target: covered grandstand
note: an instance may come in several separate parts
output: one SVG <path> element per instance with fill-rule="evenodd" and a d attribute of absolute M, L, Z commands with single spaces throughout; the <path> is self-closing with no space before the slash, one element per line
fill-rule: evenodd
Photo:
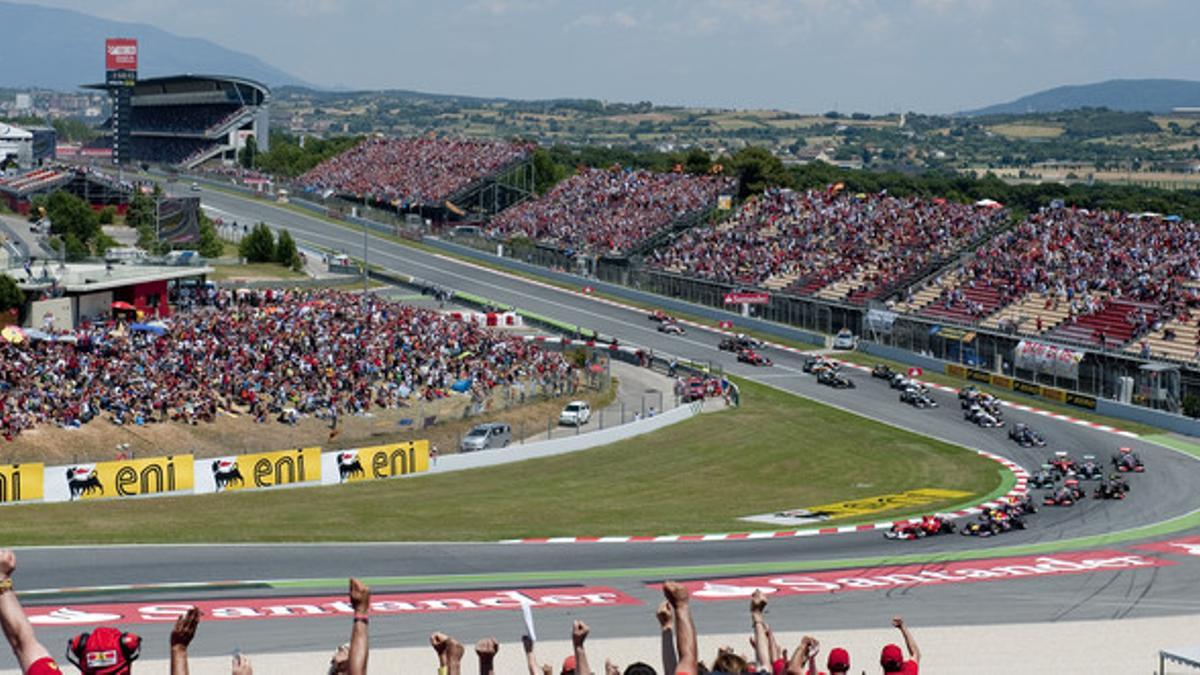
<path fill-rule="evenodd" d="M 248 138 L 253 137 L 261 150 L 269 150 L 268 105 L 271 93 L 266 85 L 244 78 L 224 76 L 190 74 L 138 80 L 133 87 L 130 137 L 132 158 L 138 162 L 181 166 L 189 169 L 211 159 L 234 160 Z M 113 121 L 111 117 L 101 126 L 107 136 L 100 142 L 111 144 Z M 91 84 L 85 88 L 108 90 L 108 84 Z"/>

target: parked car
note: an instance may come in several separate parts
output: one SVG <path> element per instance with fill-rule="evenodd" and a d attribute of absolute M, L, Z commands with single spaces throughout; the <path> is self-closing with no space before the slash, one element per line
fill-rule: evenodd
<path fill-rule="evenodd" d="M 842 328 L 835 336 L 833 340 L 832 347 L 838 350 L 853 350 L 857 348 L 857 338 L 848 328 Z"/>
<path fill-rule="evenodd" d="M 566 405 L 560 414 L 559 425 L 577 426 L 581 426 L 590 420 L 590 405 L 584 401 L 572 401 Z"/>
<path fill-rule="evenodd" d="M 509 425 L 504 423 L 485 423 L 474 426 L 462 440 L 460 446 L 460 452 L 467 452 L 507 447 L 512 439 L 511 429 Z"/>

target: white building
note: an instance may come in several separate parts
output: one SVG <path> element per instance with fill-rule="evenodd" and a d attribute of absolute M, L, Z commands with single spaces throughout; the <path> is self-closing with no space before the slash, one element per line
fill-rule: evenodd
<path fill-rule="evenodd" d="M 33 134 L 29 131 L 2 123 L 0 123 L 0 163 L 10 158 L 14 159 L 19 167 L 28 168 L 32 166 L 33 160 Z"/>

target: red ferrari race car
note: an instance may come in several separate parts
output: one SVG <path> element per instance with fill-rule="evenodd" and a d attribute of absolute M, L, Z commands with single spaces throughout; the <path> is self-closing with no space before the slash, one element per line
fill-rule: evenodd
<path fill-rule="evenodd" d="M 1139 473 L 1144 472 L 1144 465 L 1139 455 L 1130 448 L 1126 447 L 1122 447 L 1117 454 L 1112 457 L 1112 464 L 1119 472 L 1134 472 Z"/>
<path fill-rule="evenodd" d="M 672 322 L 675 320 L 671 316 L 660 310 L 655 310 L 649 315 L 649 319 L 659 323 L 668 322 Z"/>
<path fill-rule="evenodd" d="M 1085 498 L 1086 494 L 1081 488 L 1077 479 L 1071 478 L 1064 481 L 1064 484 L 1052 493 L 1046 495 L 1043 501 L 1044 505 L 1051 506 L 1072 506 L 1077 502 Z"/>
<path fill-rule="evenodd" d="M 737 360 L 755 366 L 771 366 L 772 362 L 769 358 L 751 349 L 742 349 L 737 354 Z"/>
<path fill-rule="evenodd" d="M 953 534 L 957 528 L 954 522 L 942 515 L 927 515 L 922 517 L 920 521 L 894 524 L 891 529 L 884 533 L 885 538 L 899 540 L 910 540 L 919 539 L 940 534 Z"/>
<path fill-rule="evenodd" d="M 1077 466 L 1075 460 L 1071 458 L 1067 452 L 1063 451 L 1056 451 L 1053 456 L 1046 461 L 1053 472 L 1057 473 L 1060 477 L 1073 476 Z"/>

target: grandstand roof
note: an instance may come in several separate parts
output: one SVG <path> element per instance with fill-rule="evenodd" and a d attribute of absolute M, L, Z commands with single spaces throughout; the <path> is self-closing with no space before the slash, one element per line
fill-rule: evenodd
<path fill-rule="evenodd" d="M 0 123 L 0 140 L 27 140 L 32 139 L 33 134 L 25 129 L 9 125 L 4 123 Z"/>
<path fill-rule="evenodd" d="M 137 81 L 133 90 L 134 97 L 179 94 L 191 94 L 204 91 L 215 91 L 233 88 L 242 92 L 244 98 L 256 99 L 248 102 L 260 104 L 270 98 L 270 88 L 261 82 L 237 76 L 201 74 L 182 74 L 177 75 L 143 79 Z M 109 86 L 104 83 L 82 85 L 85 89 L 108 90 Z"/>

